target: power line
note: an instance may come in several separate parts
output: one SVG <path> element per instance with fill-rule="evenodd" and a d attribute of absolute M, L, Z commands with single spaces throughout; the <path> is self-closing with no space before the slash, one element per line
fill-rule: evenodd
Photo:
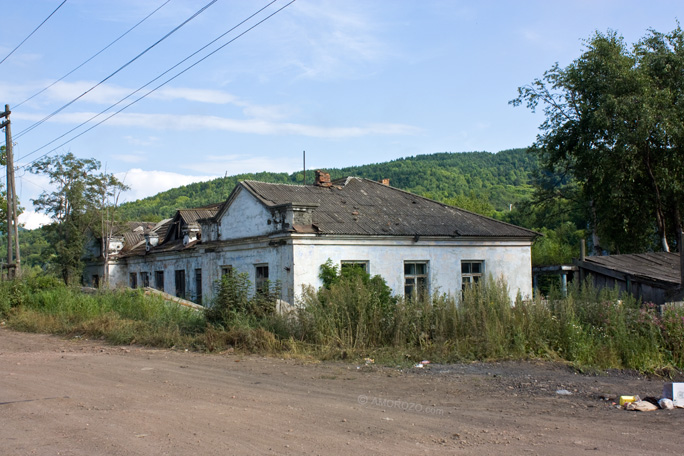
<path fill-rule="evenodd" d="M 20 43 L 4 58 L 0 62 L 1 65 L 8 58 L 22 45 L 51 17 L 65 4 L 67 0 L 63 0 L 61 4 L 44 20 Z"/>
<path fill-rule="evenodd" d="M 297 0 L 291 0 L 291 1 L 253 25 L 230 40 L 176 74 L 139 97 L 112 114 L 71 138 L 37 158 L 19 168 L 26 168 L 37 161 L 43 158 L 67 144 L 95 128 L 149 95 L 157 90 L 180 76 L 216 53 L 261 24 L 292 4 Z M 47 146 L 46 145 L 20 158 L 23 159 Z M 274 0 L 268 5 L 260 10 L 262 10 L 278 0 Z M 95 116 L 96 118 L 112 107 Z M 135 92 L 136 93 L 146 86 L 142 87 Z M 249 17 L 253 17 L 257 12 Z M 78 126 L 85 125 L 85 123 Z"/>
<path fill-rule="evenodd" d="M 93 116 L 66 132 L 35 150 L 21 157 L 19 160 L 23 159 L 47 147 L 55 142 L 94 120 L 125 101 L 127 99 L 139 92 L 193 57 L 253 18 L 279 0 L 273 0 L 257 11 L 199 49 L 186 57 L 156 77 L 118 101 L 97 114 Z"/>
<path fill-rule="evenodd" d="M 72 100 L 44 118 L 28 127 L 16 135 L 14 136 L 18 138 L 29 132 L 65 109 L 90 92 L 114 76 L 163 41 L 206 10 L 218 0 L 211 0 L 211 1 L 183 22 L 136 56 L 120 67 L 108 76 Z"/>
<path fill-rule="evenodd" d="M 172 0 L 166 0 L 165 2 L 117 38 L 95 54 L 73 69 L 69 72 L 46 87 L 17 104 L 13 105 L 15 109 L 20 106 L 41 94 L 63 80 L 82 67 L 113 45 L 127 35 L 171 1 Z"/>

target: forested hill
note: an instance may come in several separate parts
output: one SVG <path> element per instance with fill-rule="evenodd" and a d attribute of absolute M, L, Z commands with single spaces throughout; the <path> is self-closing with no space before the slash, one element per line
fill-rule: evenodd
<path fill-rule="evenodd" d="M 481 208 L 482 213 L 507 210 L 510 205 L 528 198 L 531 193 L 531 176 L 537 165 L 536 158 L 526 153 L 526 149 L 513 149 L 495 153 L 483 152 L 439 153 L 399 159 L 388 162 L 337 169 L 325 169 L 333 179 L 349 176 L 353 176 L 376 180 L 389 178 L 392 186 L 434 199 L 474 210 Z M 241 174 L 175 188 L 141 200 L 121 205 L 119 213 L 124 220 L 156 221 L 172 216 L 177 209 L 197 207 L 224 201 L 238 182 L 244 180 L 254 180 L 277 183 L 303 183 L 302 171 L 290 174 L 265 172 L 253 174 Z M 310 169 L 307 173 L 307 183 L 314 181 L 314 171 Z"/>

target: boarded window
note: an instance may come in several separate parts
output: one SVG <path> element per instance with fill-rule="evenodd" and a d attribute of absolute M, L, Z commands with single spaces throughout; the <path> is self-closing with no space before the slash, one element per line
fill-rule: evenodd
<path fill-rule="evenodd" d="M 162 270 L 160 271 L 155 271 L 155 287 L 159 290 L 164 291 L 164 271 Z"/>
<path fill-rule="evenodd" d="M 484 272 L 484 261 L 473 261 L 470 260 L 466 261 L 461 261 L 462 289 L 471 286 L 476 283 L 477 283 L 482 279 Z"/>
<path fill-rule="evenodd" d="M 185 298 L 186 290 L 185 274 L 185 270 L 175 270 L 175 292 L 176 296 L 181 298 Z"/>
<path fill-rule="evenodd" d="M 269 281 L 269 269 L 267 264 L 260 265 L 255 265 L 255 287 L 257 293 L 268 293 Z"/>
<path fill-rule="evenodd" d="M 195 302 L 199 304 L 203 303 L 202 302 L 202 270 L 201 268 L 197 268 L 196 270 L 195 268 Z"/>
<path fill-rule="evenodd" d="M 129 286 L 134 289 L 137 288 L 137 273 L 133 272 L 129 274 Z"/>
<path fill-rule="evenodd" d="M 419 262 L 405 262 L 404 265 L 405 287 L 405 297 L 413 297 L 422 295 L 428 291 L 428 263 L 424 261 Z"/>
<path fill-rule="evenodd" d="M 150 287 L 149 274 L 148 272 L 142 272 L 140 273 L 141 279 L 141 283 L 142 287 Z"/>

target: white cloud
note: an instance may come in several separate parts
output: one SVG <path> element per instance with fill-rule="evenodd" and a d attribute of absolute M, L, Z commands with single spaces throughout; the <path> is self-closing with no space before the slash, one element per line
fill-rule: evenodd
<path fill-rule="evenodd" d="M 18 222 L 22 225 L 27 229 L 36 229 L 42 226 L 47 225 L 54 221 L 48 216 L 44 214 L 40 213 L 34 211 L 26 210 L 18 218 Z"/>
<path fill-rule="evenodd" d="M 293 172 L 301 168 L 301 164 L 298 159 L 286 158 L 277 158 L 262 156 L 258 156 L 234 154 L 218 156 L 216 155 L 211 155 L 204 157 L 200 160 L 185 164 L 185 168 L 198 172 L 213 173 L 211 172 L 222 171 L 224 175 L 233 175 L 245 173 L 254 173 L 272 170 L 277 170 L 280 172 Z"/>
<path fill-rule="evenodd" d="M 299 135 L 309 137 L 333 139 L 354 138 L 372 135 L 412 135 L 420 133 L 421 129 L 410 125 L 402 124 L 380 123 L 349 127 L 330 127 L 252 119 L 246 120 L 236 119 L 214 116 L 178 115 L 158 114 L 122 113 L 108 120 L 106 124 L 119 126 L 152 128 L 160 130 L 189 131 L 213 130 L 262 135 Z M 91 118 L 95 113 L 82 113 L 61 114 L 52 118 L 49 122 L 74 123 L 81 123 Z M 36 119 L 40 116 L 22 115 L 22 119 Z"/>
<path fill-rule="evenodd" d="M 131 201 L 148 197 L 173 188 L 193 183 L 215 179 L 220 176 L 212 175 L 206 175 L 196 176 L 163 171 L 148 171 L 138 168 L 134 168 L 124 173 L 117 173 L 114 175 L 132 189 L 127 191 L 120 202 Z"/>

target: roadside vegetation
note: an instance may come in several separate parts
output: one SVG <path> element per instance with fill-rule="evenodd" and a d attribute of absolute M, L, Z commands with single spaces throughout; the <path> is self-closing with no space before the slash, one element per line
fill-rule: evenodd
<path fill-rule="evenodd" d="M 5 325 L 16 330 L 57 334 L 65 337 L 98 339 L 117 344 L 132 344 L 213 352 L 219 352 L 229 348 L 249 352 L 320 359 L 348 359 L 354 361 L 373 358 L 380 364 L 407 365 L 426 359 L 440 363 L 479 360 L 522 359 L 542 359 L 568 362 L 580 368 L 618 368 L 667 375 L 684 368 L 684 310 L 668 308 L 661 316 L 654 305 L 641 303 L 612 291 L 599 291 L 588 286 L 572 289 L 566 298 L 554 292 L 543 300 L 518 301 L 511 307 L 506 284 L 491 277 L 482 285 L 467 289 L 458 301 L 448 296 L 426 296 L 409 299 L 392 295 L 381 276 L 372 277 L 360 270 L 340 270 L 326 263 L 320 271 L 325 284 L 319 289 L 304 289 L 296 311 L 283 315 L 277 313 L 272 293 L 266 290 L 257 296 L 250 296 L 251 283 L 239 274 L 225 276 L 217 286 L 217 298 L 205 312 L 199 312 L 146 295 L 140 290 L 121 290 L 86 294 L 55 279 L 35 276 L 20 281 L 0 283 L 0 315 Z"/>

